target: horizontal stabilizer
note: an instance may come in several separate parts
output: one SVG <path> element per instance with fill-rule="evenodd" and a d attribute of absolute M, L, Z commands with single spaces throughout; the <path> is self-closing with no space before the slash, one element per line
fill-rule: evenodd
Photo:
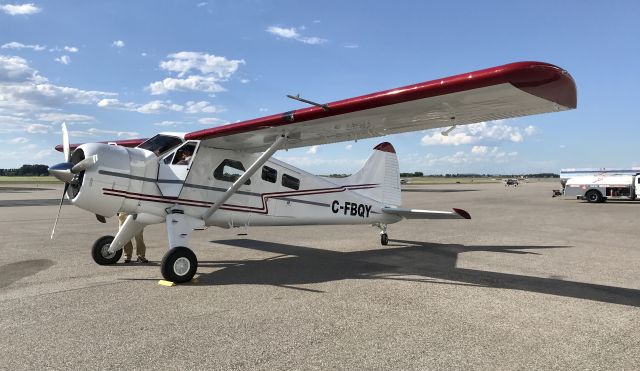
<path fill-rule="evenodd" d="M 400 216 L 406 219 L 471 219 L 470 214 L 464 210 L 460 209 L 453 208 L 453 211 L 439 211 L 425 210 L 401 208 L 383 207 L 382 210 L 383 213 L 392 214 Z"/>

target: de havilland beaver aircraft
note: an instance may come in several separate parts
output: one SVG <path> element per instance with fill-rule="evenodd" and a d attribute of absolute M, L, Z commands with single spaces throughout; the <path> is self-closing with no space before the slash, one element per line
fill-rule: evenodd
<path fill-rule="evenodd" d="M 197 257 L 187 246 L 193 230 L 211 227 L 371 224 L 380 228 L 382 245 L 388 244 L 387 225 L 405 219 L 469 219 L 470 215 L 464 210 L 441 211 L 419 210 L 401 207 L 401 197 L 398 161 L 394 147 L 388 142 L 379 143 L 361 170 L 345 178 L 329 178 L 316 176 L 271 157 L 278 150 L 361 139 L 413 131 L 446 127 L 445 136 L 456 126 L 492 120 L 573 109 L 577 103 L 575 83 L 567 71 L 550 64 L 539 62 L 518 62 L 324 104 L 293 97 L 314 106 L 256 119 L 187 133 L 162 133 L 150 138 L 70 145 L 66 128 L 63 123 L 63 144 L 55 148 L 64 153 L 65 162 L 50 167 L 50 173 L 65 182 L 64 192 L 72 204 L 93 213 L 103 222 L 121 211 L 129 215 L 115 237 L 103 236 L 94 243 L 91 255 L 99 265 L 114 264 L 121 258 L 123 246 L 147 225 L 165 223 L 168 235 L 168 250 L 162 259 L 161 272 L 165 279 L 178 283 L 190 281 L 197 270 Z"/>

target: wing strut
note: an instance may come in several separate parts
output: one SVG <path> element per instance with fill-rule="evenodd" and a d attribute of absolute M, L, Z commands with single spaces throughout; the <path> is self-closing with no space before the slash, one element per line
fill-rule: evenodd
<path fill-rule="evenodd" d="M 260 155 L 256 161 L 248 168 L 242 176 L 236 180 L 222 196 L 219 200 L 218 200 L 202 215 L 202 219 L 205 221 L 223 205 L 240 187 L 243 184 L 265 163 L 269 160 L 276 151 L 281 148 L 287 139 L 286 135 L 280 135 L 275 141 L 264 153 Z"/>

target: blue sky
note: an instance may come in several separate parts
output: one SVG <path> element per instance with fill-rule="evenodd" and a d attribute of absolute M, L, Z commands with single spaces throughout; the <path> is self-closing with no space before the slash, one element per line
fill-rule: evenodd
<path fill-rule="evenodd" d="M 0 162 L 0 168 L 18 167 L 25 163 L 57 164 L 63 157 L 51 149 L 60 142 L 60 122 L 69 124 L 73 143 L 150 136 L 161 131 L 187 132 L 300 108 L 305 105 L 286 98 L 286 94 L 297 94 L 322 103 L 522 60 L 536 60 L 556 64 L 570 71 L 578 86 L 578 110 L 456 128 L 447 142 L 435 130 L 280 152 L 277 157 L 315 173 L 351 173 L 358 169 L 376 144 L 386 139 L 396 146 L 402 171 L 422 171 L 426 173 L 468 172 L 495 173 L 555 171 L 565 167 L 613 167 L 640 166 L 635 140 L 640 136 L 637 111 L 640 76 L 640 3 L 636 1 L 484 1 L 404 1 L 382 2 L 360 1 L 66 1 L 0 2 Z"/>

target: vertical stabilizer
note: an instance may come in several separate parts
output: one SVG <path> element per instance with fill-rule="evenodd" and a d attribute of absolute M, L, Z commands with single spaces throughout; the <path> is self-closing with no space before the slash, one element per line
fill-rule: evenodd
<path fill-rule="evenodd" d="M 351 176 L 344 178 L 338 180 L 340 184 L 351 185 L 371 184 L 376 186 L 372 188 L 354 190 L 354 191 L 376 200 L 388 206 L 397 206 L 401 205 L 401 196 L 399 170 L 399 165 L 396 153 L 393 145 L 387 142 L 383 142 L 374 147 L 374 151 L 370 156 L 361 170 Z"/>

